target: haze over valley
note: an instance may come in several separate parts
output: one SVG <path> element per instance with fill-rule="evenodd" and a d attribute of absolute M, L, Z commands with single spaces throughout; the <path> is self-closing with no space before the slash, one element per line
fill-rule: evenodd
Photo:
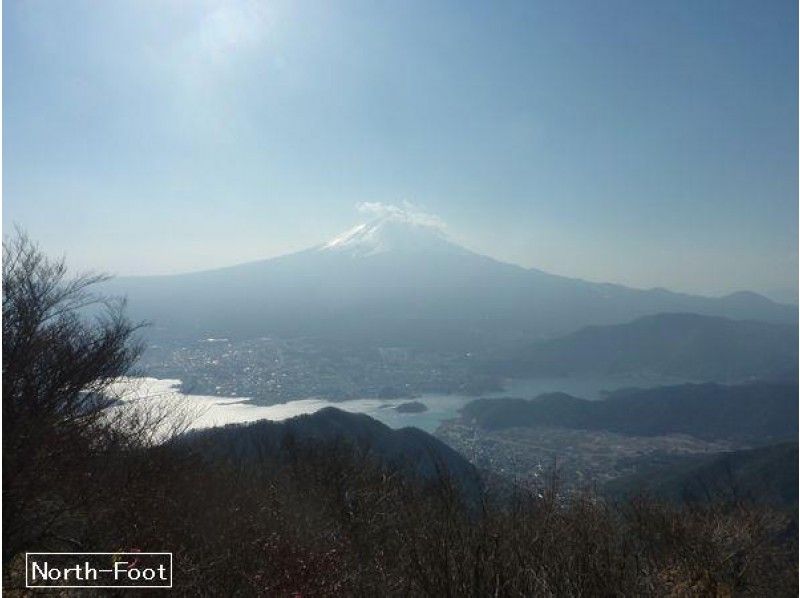
<path fill-rule="evenodd" d="M 567 489 L 577 490 L 589 483 L 618 489 L 639 472 L 672 464 L 677 459 L 715 455 L 791 440 L 798 416 L 792 400 L 771 404 L 773 393 L 792 398 L 797 382 L 797 310 L 748 291 L 717 298 L 674 293 L 664 289 L 643 290 L 571 279 L 498 261 L 455 245 L 433 217 L 423 219 L 397 206 L 391 213 L 357 226 L 330 241 L 295 254 L 222 269 L 172 276 L 114 279 L 106 290 L 127 295 L 133 315 L 153 323 L 146 332 L 149 345 L 140 362 L 143 374 L 155 377 L 137 393 L 173 396 L 180 388 L 198 414 L 192 428 L 290 418 L 331 408 L 368 415 L 394 428 L 416 427 L 439 437 L 474 465 L 496 475 L 537 483 L 556 465 Z M 494 405 L 500 413 L 529 399 L 542 408 L 534 417 L 511 411 L 507 425 L 498 427 L 475 415 Z M 781 433 L 744 433 L 740 426 L 757 421 L 758 414 L 784 424 Z M 669 411 L 685 409 L 687 422 L 697 422 L 700 428 L 663 428 Z M 729 432 L 708 436 L 715 414 L 730 409 L 740 418 L 724 424 Z M 572 422 L 557 414 L 579 408 L 588 398 L 601 408 Z M 600 415 L 603 408 L 624 405 L 624 423 L 608 423 Z M 646 399 L 646 389 L 674 398 L 666 410 Z M 752 392 L 756 402 L 734 406 L 736 394 Z M 631 399 L 616 399 L 621 392 L 631 392 Z"/>

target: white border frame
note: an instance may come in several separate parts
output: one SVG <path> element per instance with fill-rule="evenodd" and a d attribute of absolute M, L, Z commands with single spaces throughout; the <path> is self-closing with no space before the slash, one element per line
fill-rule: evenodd
<path fill-rule="evenodd" d="M 173 589 L 173 552 L 25 552 L 25 563 L 26 567 L 25 576 L 26 589 L 55 589 L 59 588 L 68 589 L 89 589 L 93 588 L 104 589 L 111 589 L 115 588 L 128 589 Z M 92 585 L 29 585 L 29 555 L 69 555 L 73 556 L 88 555 L 108 555 L 112 556 L 119 555 L 169 555 L 169 585 Z"/>

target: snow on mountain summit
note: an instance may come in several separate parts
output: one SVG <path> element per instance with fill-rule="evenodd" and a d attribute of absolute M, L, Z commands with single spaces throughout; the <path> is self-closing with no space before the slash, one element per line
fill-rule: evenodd
<path fill-rule="evenodd" d="M 406 253 L 452 252 L 465 250 L 450 242 L 439 227 L 414 221 L 393 215 L 378 218 L 370 222 L 359 225 L 338 236 L 322 246 L 320 250 L 344 252 L 354 256 L 365 257 L 389 252 Z"/>

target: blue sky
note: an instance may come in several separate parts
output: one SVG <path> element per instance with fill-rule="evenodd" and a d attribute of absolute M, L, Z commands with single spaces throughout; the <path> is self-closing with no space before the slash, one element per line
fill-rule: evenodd
<path fill-rule="evenodd" d="M 124 274 L 180 272 L 274 256 L 322 242 L 364 218 L 355 207 L 362 202 L 411 203 L 443 220 L 451 237 L 471 248 L 505 260 L 586 279 L 715 294 L 746 288 L 766 292 L 797 288 L 797 6 L 792 1 L 445 2 L 266 2 L 20 1 L 3 2 L 3 227 L 19 223 L 50 252 L 66 254 L 72 264 Z"/>

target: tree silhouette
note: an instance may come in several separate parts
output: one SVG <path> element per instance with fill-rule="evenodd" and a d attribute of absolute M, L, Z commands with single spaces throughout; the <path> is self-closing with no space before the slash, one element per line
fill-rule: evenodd
<path fill-rule="evenodd" d="M 107 276 L 89 273 L 70 276 L 64 259 L 51 260 L 18 228 L 3 244 L 2 286 L 3 300 L 3 377 L 2 381 L 3 445 L 3 538 L 5 555 L 12 554 L 24 543 L 35 542 L 53 531 L 68 508 L 62 496 L 56 497 L 53 492 L 53 480 L 64 486 L 80 478 L 82 465 L 102 442 L 103 411 L 112 400 L 102 393 L 113 380 L 129 372 L 141 350 L 141 344 L 134 339 L 138 326 L 124 316 L 125 300 L 104 297 L 92 289 Z"/>

